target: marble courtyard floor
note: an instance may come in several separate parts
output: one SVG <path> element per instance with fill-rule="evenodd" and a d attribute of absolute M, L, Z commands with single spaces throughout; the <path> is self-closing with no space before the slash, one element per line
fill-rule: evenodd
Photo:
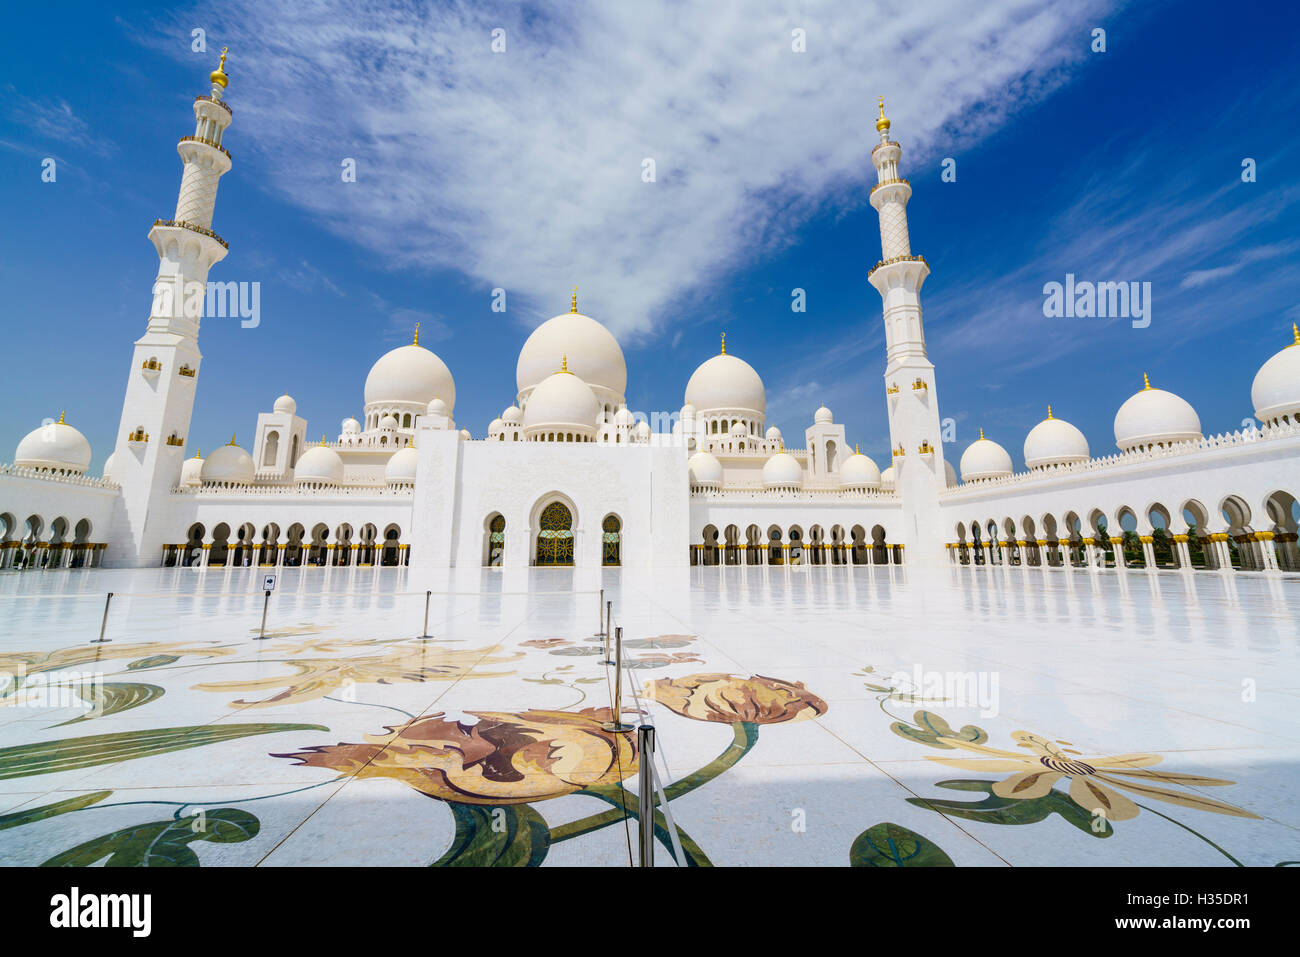
<path fill-rule="evenodd" d="M 637 827 L 622 810 L 637 786 L 635 738 L 601 730 L 611 705 L 610 669 L 601 664 L 596 589 L 605 588 L 626 641 L 625 707 L 646 712 L 658 730 L 658 768 L 685 862 L 720 865 L 1272 865 L 1300 860 L 1300 575 L 946 567 L 924 575 L 902 567 L 689 568 L 672 573 L 543 569 L 426 574 L 406 569 L 279 569 L 264 641 L 258 641 L 264 569 L 15 572 L 0 574 L 0 863 L 270 865 L 534 864 L 627 866 Z M 667 819 L 660 814 L 657 864 L 672 865 Z M 98 636 L 106 592 L 115 591 L 103 645 Z M 429 642 L 421 639 L 426 590 L 432 590 Z"/>

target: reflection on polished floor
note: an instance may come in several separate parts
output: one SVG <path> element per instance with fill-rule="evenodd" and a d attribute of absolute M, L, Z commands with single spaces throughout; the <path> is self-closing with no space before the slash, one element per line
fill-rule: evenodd
<path fill-rule="evenodd" d="M 1049 865 L 1268 865 L 1300 861 L 1300 576 L 1040 568 L 722 567 L 651 573 L 629 568 L 472 569 L 433 576 L 402 568 L 284 568 L 268 601 L 259 569 L 84 570 L 0 575 L 0 863 L 221 865 L 450 864 L 627 866 L 636 842 L 637 737 L 608 733 L 612 676 L 598 632 L 601 588 L 623 633 L 627 718 L 641 710 L 658 729 L 658 768 L 670 816 L 659 815 L 657 864 L 894 866 Z M 422 640 L 427 591 L 431 640 Z M 266 640 L 256 640 L 266 604 Z"/>

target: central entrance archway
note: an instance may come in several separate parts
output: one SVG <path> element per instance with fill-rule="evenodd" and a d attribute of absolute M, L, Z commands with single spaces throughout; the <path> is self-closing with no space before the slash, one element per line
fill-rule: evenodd
<path fill-rule="evenodd" d="M 564 503 L 556 501 L 549 504 L 542 510 L 539 520 L 539 529 L 536 546 L 536 566 L 572 566 L 574 562 L 574 537 L 572 527 L 573 520 L 571 511 Z"/>

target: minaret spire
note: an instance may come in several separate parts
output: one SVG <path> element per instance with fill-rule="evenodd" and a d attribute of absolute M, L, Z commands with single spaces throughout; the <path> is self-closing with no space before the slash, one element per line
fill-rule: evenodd
<path fill-rule="evenodd" d="M 182 136 L 176 146 L 184 167 L 174 215 L 155 221 L 148 234 L 161 261 L 152 288 L 152 304 L 146 330 L 134 345 L 114 455 L 114 476 L 121 488 L 108 537 L 107 564 L 121 566 L 156 565 L 167 529 L 161 517 L 166 514 L 172 489 L 179 481 L 202 356 L 197 342 L 202 313 L 216 304 L 224 317 L 230 300 L 217 298 L 208 284 L 209 269 L 227 255 L 227 243 L 211 229 L 220 178 L 231 169 L 232 159 L 221 141 L 234 115 L 221 96 L 230 81 L 224 69 L 227 51 L 223 48 L 218 68 L 209 74 L 210 94 L 197 96 L 193 102 L 194 134 Z M 177 441 L 129 441 L 131 436 L 174 436 Z M 140 370 L 153 370 L 147 377 Z"/>

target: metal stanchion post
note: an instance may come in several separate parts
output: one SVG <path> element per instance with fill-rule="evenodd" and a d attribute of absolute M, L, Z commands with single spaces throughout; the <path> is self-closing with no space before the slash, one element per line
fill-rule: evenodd
<path fill-rule="evenodd" d="M 269 589 L 264 591 L 264 606 L 263 613 L 259 635 L 256 640 L 265 640 L 265 627 L 269 602 L 269 597 L 271 593 Z"/>
<path fill-rule="evenodd" d="M 621 648 L 622 628 L 617 626 L 614 630 L 615 638 L 615 660 L 614 707 L 611 721 L 602 724 L 603 729 L 610 732 L 619 733 L 631 732 L 634 727 L 622 721 L 622 652 Z"/>
<path fill-rule="evenodd" d="M 610 665 L 615 663 L 610 657 L 610 640 L 612 628 L 612 601 L 605 603 L 606 615 L 604 635 L 605 646 L 604 651 L 604 657 L 600 664 L 605 665 Z"/>
<path fill-rule="evenodd" d="M 113 592 L 107 593 L 103 617 L 101 623 L 101 630 L 98 639 L 92 639 L 92 643 L 101 643 L 111 641 L 111 639 L 105 639 L 105 633 L 107 620 Z"/>
<path fill-rule="evenodd" d="M 603 596 L 605 590 L 602 588 L 599 593 L 600 599 L 598 606 L 598 631 L 591 636 L 595 638 L 600 638 L 605 636 L 605 631 L 606 627 L 603 618 L 605 603 Z"/>
<path fill-rule="evenodd" d="M 433 638 L 428 629 L 428 620 L 431 595 L 431 591 L 426 591 L 426 603 L 424 615 L 424 626 L 423 633 L 418 638 L 422 640 L 428 640 Z"/>
<path fill-rule="evenodd" d="M 639 811 L 640 867 L 654 867 L 654 807 L 655 803 L 654 780 L 654 770 L 655 730 L 653 725 L 643 724 L 638 727 L 639 787 Z"/>

